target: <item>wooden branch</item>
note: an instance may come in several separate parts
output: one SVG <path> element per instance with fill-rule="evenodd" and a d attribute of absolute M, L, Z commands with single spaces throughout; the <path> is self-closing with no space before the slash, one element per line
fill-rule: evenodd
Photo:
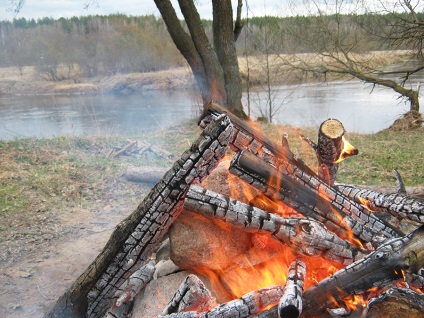
<path fill-rule="evenodd" d="M 136 271 L 120 286 L 115 294 L 115 301 L 111 309 L 108 309 L 107 316 L 118 318 L 128 317 L 127 316 L 132 307 L 132 302 L 135 296 L 153 279 L 153 275 L 155 271 L 155 266 L 153 262 L 149 262 Z"/>
<path fill-rule="evenodd" d="M 320 256 L 332 261 L 348 264 L 352 263 L 355 259 L 362 258 L 367 252 L 351 244 L 347 241 L 341 239 L 336 235 L 329 231 L 318 222 L 312 220 L 295 218 L 286 219 L 274 214 L 270 214 L 264 211 L 222 195 L 200 187 L 192 185 L 187 193 L 183 207 L 193 212 L 202 214 L 209 217 L 213 217 L 253 233 L 271 233 L 273 237 L 292 249 L 298 254 L 310 256 Z"/>
<path fill-rule="evenodd" d="M 304 281 L 306 273 L 306 267 L 304 263 L 299 260 L 295 260 L 290 265 L 286 282 L 285 287 L 284 293 L 279 302 L 278 307 L 278 313 L 279 317 L 292 318 L 297 318 L 302 312 L 302 297 L 303 293 Z"/>
<path fill-rule="evenodd" d="M 269 286 L 249 293 L 238 299 L 219 305 L 207 312 L 187 312 L 175 313 L 163 316 L 160 318 L 232 318 L 230 317 L 245 318 L 250 317 L 260 312 L 270 305 L 276 304 L 283 295 L 284 287 L 276 286 Z"/>
<path fill-rule="evenodd" d="M 103 250 L 94 261 L 59 300 L 48 317 L 69 317 L 73 316 L 86 317 L 99 317 L 104 314 L 120 285 L 138 268 L 149 258 L 154 247 L 159 243 L 161 238 L 181 211 L 184 197 L 191 183 L 203 180 L 218 163 L 225 153 L 228 142 L 232 135 L 233 130 L 228 117 L 221 117 L 206 128 L 196 142 L 191 146 L 165 175 L 161 181 L 156 184 L 134 212 L 117 226 Z"/>
<path fill-rule="evenodd" d="M 175 313 L 186 311 L 205 312 L 210 310 L 217 305 L 216 300 L 209 291 L 204 284 L 197 276 L 193 275 L 188 275 L 182 283 L 171 300 L 161 314 L 160 317 Z"/>
<path fill-rule="evenodd" d="M 372 211 L 380 211 L 389 213 L 398 219 L 408 219 L 420 223 L 424 223 L 424 202 L 406 194 L 400 193 L 395 193 L 389 194 L 363 189 L 355 186 L 345 185 L 337 185 L 336 188 L 351 199 L 359 203 L 364 204 L 364 199 L 368 208 Z"/>
<path fill-rule="evenodd" d="M 136 144 L 136 141 L 130 141 L 128 144 L 123 147 L 118 151 L 117 152 L 113 152 L 111 155 L 112 158 L 114 158 L 120 155 L 126 151 L 131 147 Z"/>
<path fill-rule="evenodd" d="M 375 287 L 383 288 L 395 281 L 403 278 L 402 271 L 408 271 L 414 273 L 424 265 L 424 225 L 415 231 L 401 238 L 397 238 L 390 240 L 382 245 L 370 254 L 321 281 L 317 284 L 309 288 L 303 295 L 303 308 L 302 317 L 312 317 L 317 316 L 325 312 L 326 308 L 339 307 L 345 297 L 354 294 L 360 294 L 365 292 L 369 289 Z M 255 318 L 277 317 L 277 306 L 275 306 Z"/>
<path fill-rule="evenodd" d="M 349 238 L 351 230 L 355 237 L 366 243 L 369 242 L 377 246 L 385 239 L 399 236 L 400 232 L 392 226 L 381 220 L 362 206 L 354 202 L 336 190 L 323 183 L 320 184 L 319 190 L 312 191 L 313 186 L 307 187 L 298 180 L 296 173 L 294 176 L 283 173 L 249 152 L 243 151 L 236 154 L 230 165 L 230 172 L 234 174 L 261 191 L 266 195 L 274 199 L 280 200 L 289 206 L 308 217 L 315 219 L 323 223 L 330 230 L 344 238 Z M 309 177 L 311 183 L 317 181 Z M 303 174 L 303 179 L 307 180 L 306 174 Z M 327 188 L 321 187 L 322 184 Z"/>

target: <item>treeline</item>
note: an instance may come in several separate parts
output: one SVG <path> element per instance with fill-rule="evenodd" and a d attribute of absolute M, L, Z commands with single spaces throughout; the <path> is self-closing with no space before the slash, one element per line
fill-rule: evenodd
<path fill-rule="evenodd" d="M 184 65 L 184 60 L 172 42 L 162 18 L 149 15 L 136 17 L 117 14 L 105 16 L 92 16 L 54 19 L 48 18 L 36 20 L 23 18 L 0 22 L 0 67 L 15 66 L 22 70 L 23 66 L 35 66 L 41 75 L 47 79 L 56 81 L 69 78 L 76 73 L 88 77 L 134 72 L 146 72 Z M 322 23 L 322 17 L 295 16 L 282 18 L 276 17 L 256 17 L 248 20 L 237 42 L 238 54 L 242 55 L 316 52 L 319 47 L 324 47 L 330 39 L 327 35 L 306 37 L 314 23 Z M 355 46 L 356 51 L 382 50 L 387 49 L 387 41 L 384 36 L 390 26 L 392 17 L 388 15 L 373 15 L 344 15 L 333 20 L 340 24 L 338 30 L 354 41 L 361 39 Z M 212 21 L 203 21 L 207 35 L 212 36 Z"/>

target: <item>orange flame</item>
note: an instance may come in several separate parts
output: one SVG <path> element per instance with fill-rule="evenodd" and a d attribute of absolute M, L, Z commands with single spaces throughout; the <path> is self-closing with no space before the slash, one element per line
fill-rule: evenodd
<path fill-rule="evenodd" d="M 371 212 L 376 212 L 376 210 L 372 209 L 371 204 L 371 202 L 370 201 L 359 196 L 358 197 L 359 202 Z"/>
<path fill-rule="evenodd" d="M 343 145 L 343 149 L 339 157 L 335 162 L 336 164 L 341 162 L 347 158 L 353 155 L 357 155 L 358 154 L 358 150 L 349 143 L 343 135 L 342 137 Z"/>

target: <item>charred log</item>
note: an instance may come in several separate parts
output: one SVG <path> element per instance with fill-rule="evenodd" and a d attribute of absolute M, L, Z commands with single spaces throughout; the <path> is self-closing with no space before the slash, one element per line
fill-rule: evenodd
<path fill-rule="evenodd" d="M 306 268 L 304 263 L 299 260 L 295 260 L 290 265 L 286 283 L 284 293 L 279 302 L 278 307 L 278 316 L 282 318 L 297 318 L 302 312 L 302 299 L 304 283 L 305 276 L 306 272 Z"/>
<path fill-rule="evenodd" d="M 175 294 L 167 306 L 160 315 L 164 316 L 185 311 L 204 312 L 208 311 L 215 307 L 217 304 L 215 299 L 210 292 L 203 283 L 197 276 L 193 275 L 188 275 L 180 286 Z"/>
<path fill-rule="evenodd" d="M 380 318 L 394 316 L 404 316 L 406 311 L 408 314 L 408 318 L 415 318 L 423 317 L 424 313 L 424 295 L 416 292 L 410 289 L 394 287 L 389 289 L 381 294 L 377 297 L 370 300 L 367 305 L 366 314 L 372 317 Z"/>
<path fill-rule="evenodd" d="M 202 214 L 209 217 L 213 217 L 253 233 L 271 233 L 273 237 L 292 249 L 298 254 L 310 256 L 320 256 L 332 261 L 348 264 L 352 263 L 356 259 L 362 258 L 366 252 L 344 240 L 326 229 L 321 223 L 313 220 L 294 218 L 283 218 L 277 215 L 268 213 L 259 209 L 222 195 L 200 187 L 192 185 L 189 190 L 184 201 L 184 208 L 193 212 Z"/>
<path fill-rule="evenodd" d="M 281 201 L 308 217 L 313 218 L 323 223 L 330 230 L 344 238 L 348 238 L 351 229 L 355 237 L 365 242 L 371 242 L 375 247 L 385 239 L 399 236 L 402 233 L 389 224 L 381 220 L 362 206 L 349 199 L 334 189 L 328 186 L 320 191 L 312 191 L 310 187 L 306 187 L 294 177 L 283 173 L 249 152 L 244 151 L 236 154 L 230 166 L 230 172 L 238 176 L 245 181 L 261 191 L 266 195 Z"/>
<path fill-rule="evenodd" d="M 424 225 L 415 231 L 401 238 L 396 238 L 388 241 L 370 254 L 321 281 L 317 284 L 309 288 L 303 295 L 303 311 L 301 317 L 312 317 L 317 316 L 325 312 L 327 308 L 338 307 L 343 303 L 343 299 L 351 295 L 364 293 L 369 289 L 375 287 L 382 288 L 398 280 L 403 279 L 403 271 L 415 273 L 421 268 L 424 263 Z M 255 317 L 266 318 L 277 318 L 277 305 Z"/>
<path fill-rule="evenodd" d="M 250 317 L 260 312 L 270 305 L 276 304 L 283 295 L 284 287 L 276 286 L 269 286 L 256 291 L 251 292 L 238 299 L 219 305 L 207 312 L 194 312 L 196 311 L 176 313 L 163 316 L 160 318 L 233 318 L 231 317 L 245 318 Z"/>
<path fill-rule="evenodd" d="M 112 307 L 107 314 L 111 317 L 118 317 L 120 318 L 127 317 L 128 313 L 132 308 L 132 302 L 135 296 L 153 279 L 153 275 L 155 271 L 155 265 L 151 262 L 143 266 L 132 274 L 118 289 L 115 295 L 117 299 Z"/>
<path fill-rule="evenodd" d="M 59 300 L 47 317 L 99 317 L 103 315 L 113 300 L 118 289 L 150 256 L 154 247 L 159 243 L 161 238 L 181 211 L 184 197 L 191 183 L 202 181 L 218 163 L 225 153 L 228 142 L 232 135 L 233 130 L 228 117 L 221 117 L 206 128 L 196 142 L 191 146 L 165 175 L 161 181 L 156 184 L 135 211 L 127 218 L 118 225 L 101 253 L 72 286 Z"/>
<path fill-rule="evenodd" d="M 420 223 L 424 223 L 424 202 L 417 199 L 404 193 L 393 193 L 389 194 L 363 189 L 354 186 L 346 185 L 337 185 L 336 188 L 351 199 L 359 203 L 364 204 L 364 199 L 366 205 L 370 210 L 389 213 L 398 219 L 408 219 Z"/>

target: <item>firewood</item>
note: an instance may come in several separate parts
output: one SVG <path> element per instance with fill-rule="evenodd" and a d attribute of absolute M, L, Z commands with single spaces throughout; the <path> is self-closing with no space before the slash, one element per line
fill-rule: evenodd
<path fill-rule="evenodd" d="M 408 318 L 418 318 L 424 316 L 424 294 L 418 293 L 410 289 L 404 288 L 394 287 L 385 291 L 375 298 L 369 300 L 365 313 L 371 317 L 389 317 L 398 316 L 400 317 L 405 316 L 406 311 Z"/>
<path fill-rule="evenodd" d="M 344 194 L 359 203 L 364 204 L 364 199 L 368 208 L 373 211 L 385 212 L 389 213 L 398 219 L 408 219 L 420 223 L 424 223 L 424 202 L 406 194 L 402 193 L 393 193 L 389 194 L 363 189 L 355 186 L 347 185 L 337 185 L 336 188 Z"/>
<path fill-rule="evenodd" d="M 207 312 L 193 312 L 195 311 L 187 312 L 175 313 L 163 316 L 160 318 L 231 318 L 235 317 L 240 318 L 246 318 L 256 314 L 265 309 L 265 308 L 278 302 L 283 295 L 284 287 L 276 286 L 269 286 L 246 294 L 240 298 L 219 305 Z"/>
<path fill-rule="evenodd" d="M 138 168 L 134 167 L 128 168 L 126 172 L 122 175 L 126 180 L 134 182 L 147 183 L 157 183 L 163 177 L 167 170 L 166 168 L 151 166 L 138 167 Z"/>
<path fill-rule="evenodd" d="M 149 150 L 156 154 L 158 156 L 166 159 L 171 160 L 175 159 L 175 156 L 171 153 L 170 152 L 159 147 L 155 145 L 152 145 Z"/>
<path fill-rule="evenodd" d="M 220 117 L 203 131 L 201 135 L 164 176 L 162 180 L 156 184 L 134 212 L 118 225 L 103 250 L 94 261 L 58 301 L 48 317 L 69 317 L 73 316 L 86 317 L 100 317 L 104 314 L 120 285 L 150 257 L 153 249 L 160 241 L 162 237 L 182 210 L 183 199 L 191 183 L 203 180 L 218 163 L 225 153 L 229 139 L 234 133 L 228 117 Z"/>
<path fill-rule="evenodd" d="M 377 242 L 373 245 L 375 246 L 386 237 L 398 237 L 403 235 L 403 233 L 386 222 L 373 215 L 371 217 L 368 210 L 334 189 L 318 178 L 316 174 L 300 160 L 297 160 L 288 147 L 281 147 L 256 131 L 247 124 L 235 116 L 228 112 L 218 104 L 212 102 L 207 109 L 208 113 L 199 124 L 202 128 L 208 122 L 223 113 L 227 113 L 235 130 L 233 137 L 230 141 L 229 146 L 235 151 L 246 150 L 254 154 L 285 174 L 288 175 L 290 180 L 295 179 L 295 183 L 303 186 L 312 190 L 311 197 L 312 201 L 317 194 L 327 196 L 331 201 L 331 205 L 339 212 L 339 216 L 329 212 L 324 215 L 316 215 L 321 211 L 312 211 L 312 209 L 307 208 L 302 213 L 309 217 L 316 217 L 318 221 L 323 222 L 331 231 L 339 231 L 341 235 L 345 235 L 351 228 L 357 237 L 360 235 L 363 242 Z M 362 225 L 366 222 L 368 222 L 375 227 L 377 232 L 387 232 L 387 236 L 374 235 L 377 234 Z M 298 209 L 298 204 L 296 204 L 295 209 Z M 328 206 L 323 210 L 329 210 Z M 277 180 L 280 180 L 280 173 Z"/>
<path fill-rule="evenodd" d="M 318 134 L 318 142 L 315 148 L 316 154 L 318 161 L 318 174 L 319 178 L 329 185 L 333 185 L 335 180 L 338 168 L 339 162 L 349 156 L 358 154 L 358 150 L 353 149 L 349 152 L 343 152 L 345 130 L 341 122 L 336 119 L 328 119 L 321 124 Z"/>
<path fill-rule="evenodd" d="M 389 224 L 381 220 L 362 206 L 351 200 L 330 186 L 321 183 L 319 187 L 320 191 L 312 191 L 311 187 L 306 187 L 296 177 L 281 172 L 250 152 L 243 151 L 236 154 L 230 166 L 230 172 L 234 174 L 261 191 L 266 195 L 282 201 L 286 204 L 308 217 L 315 219 L 323 223 L 330 230 L 344 238 L 348 238 L 351 229 L 355 237 L 365 242 L 370 242 L 376 247 L 385 239 L 400 236 L 401 232 Z M 308 180 L 312 183 L 312 178 Z"/>
<path fill-rule="evenodd" d="M 280 300 L 278 306 L 278 313 L 279 317 L 283 318 L 297 318 L 302 312 L 302 299 L 304 283 L 305 276 L 306 272 L 306 268 L 304 263 L 299 260 L 295 260 L 290 265 L 283 295 Z"/>
<path fill-rule="evenodd" d="M 120 286 L 115 294 L 115 301 L 112 307 L 107 314 L 111 317 L 120 318 L 127 317 L 128 311 L 132 308 L 132 304 L 130 304 L 134 298 L 140 291 L 143 288 L 153 279 L 153 275 L 155 271 L 155 266 L 153 262 L 149 262 L 136 271 Z"/>
<path fill-rule="evenodd" d="M 161 314 L 161 316 L 165 316 L 174 313 L 178 313 L 183 311 L 187 311 L 204 312 L 209 311 L 217 305 L 216 300 L 211 293 L 204 284 L 197 276 L 193 275 L 189 275 L 182 283 L 171 300 Z"/>
<path fill-rule="evenodd" d="M 113 152 L 110 157 L 114 158 L 120 155 L 125 152 L 131 147 L 136 144 L 136 141 L 130 141 L 128 144 L 123 147 L 118 151 L 117 152 Z"/>
<path fill-rule="evenodd" d="M 319 222 L 307 219 L 291 218 L 286 219 L 274 214 L 271 214 L 259 209 L 198 186 L 192 185 L 187 193 L 183 207 L 188 210 L 218 219 L 244 229 L 246 231 L 254 233 L 271 233 L 273 237 L 289 247 L 297 253 L 309 256 L 321 256 L 332 261 L 348 264 L 352 263 L 356 258 L 361 258 L 365 255 L 365 251 L 351 244 L 347 241 L 341 239 L 336 235 L 329 231 Z"/>
<path fill-rule="evenodd" d="M 226 114 L 230 119 L 235 131 L 233 137 L 230 141 L 229 145 L 232 150 L 236 152 L 242 150 L 248 150 L 275 167 L 279 167 L 283 161 L 301 169 L 311 175 L 316 176 L 316 174 L 306 165 L 300 160 L 298 160 L 288 147 L 282 147 L 269 139 L 258 131 L 254 129 L 246 123 L 215 102 L 211 102 L 206 109 L 206 113 L 198 124 L 203 128 L 211 121 L 222 114 Z"/>
<path fill-rule="evenodd" d="M 403 280 L 403 271 L 415 273 L 424 265 L 424 225 L 418 229 L 404 237 L 391 239 L 383 244 L 373 252 L 363 258 L 342 269 L 311 287 L 303 294 L 303 308 L 302 317 L 310 317 L 317 316 L 325 312 L 326 308 L 339 307 L 343 303 L 343 299 L 353 294 L 361 294 L 374 287 L 382 288 L 398 280 Z M 269 317 L 276 317 L 277 309 L 276 305 L 267 312 Z"/>

